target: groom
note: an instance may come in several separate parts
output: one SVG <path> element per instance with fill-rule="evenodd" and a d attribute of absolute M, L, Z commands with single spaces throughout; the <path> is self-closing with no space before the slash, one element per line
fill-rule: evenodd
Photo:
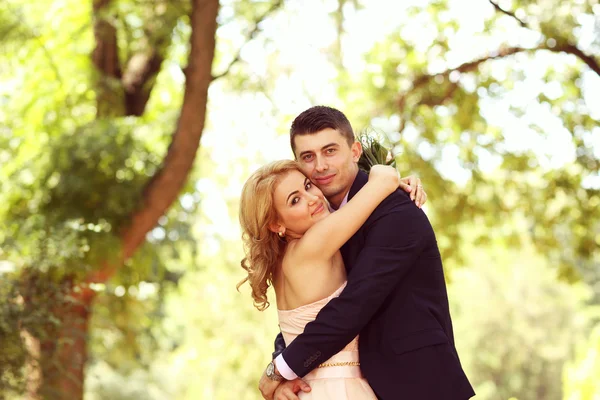
<path fill-rule="evenodd" d="M 442 263 L 433 230 L 425 214 L 412 204 L 408 194 L 398 190 L 379 205 L 359 231 L 340 249 L 348 272 L 346 287 L 338 298 L 332 299 L 319 313 L 316 320 L 306 325 L 305 331 L 286 348 L 281 335 L 276 339 L 276 358 L 267 368 L 259 387 L 264 397 L 270 400 L 277 388 L 278 396 L 292 399 L 301 387 L 308 390 L 303 381 L 288 382 L 305 375 L 338 352 L 359 333 L 360 370 L 380 399 L 463 400 L 474 396 L 474 392 L 461 366 L 455 347 Z M 344 205 L 368 181 L 368 176 L 359 169 L 351 148 L 361 145 L 355 141 L 351 125 L 342 112 L 329 107 L 317 106 L 304 111 L 293 122 L 290 132 L 291 146 L 303 172 L 319 187 L 335 209 Z"/>

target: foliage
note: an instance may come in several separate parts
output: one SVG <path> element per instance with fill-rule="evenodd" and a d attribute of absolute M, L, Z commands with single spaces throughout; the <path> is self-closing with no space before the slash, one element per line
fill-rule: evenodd
<path fill-rule="evenodd" d="M 23 390 L 22 382 L 18 380 L 29 363 L 23 335 L 32 334 L 32 339 L 59 341 L 56 331 L 61 323 L 57 312 L 70 298 L 63 283 L 81 280 L 88 273 L 116 261 L 120 251 L 120 234 L 129 223 L 130 214 L 142 205 L 143 188 L 161 164 L 178 115 L 182 95 L 177 78 L 165 73 L 150 78 L 140 90 L 149 92 L 153 88 L 159 97 L 148 102 L 145 115 L 138 117 L 124 117 L 127 109 L 117 104 L 127 99 L 126 88 L 140 55 L 156 50 L 163 55 L 177 56 L 180 49 L 170 49 L 171 38 L 178 45 L 185 33 L 172 27 L 188 7 L 181 8 L 184 2 L 153 3 L 132 1 L 113 2 L 114 7 L 94 15 L 90 14 L 91 2 L 51 2 L 31 4 L 9 1 L 2 8 L 0 18 L 15 26 L 1 41 L 3 67 L 0 71 L 0 101 L 3 105 L 0 115 L 0 186 L 0 255 L 15 271 L 9 280 L 2 274 L 2 288 L 7 295 L 0 298 L 2 330 L 6 340 L 2 355 L 10 368 L 2 370 L 2 382 L 15 382 L 15 391 Z M 135 344 L 140 343 L 146 351 L 146 361 L 154 348 L 147 343 L 152 336 L 139 331 L 139 304 L 157 319 L 162 297 L 162 288 L 177 282 L 180 273 L 165 270 L 165 261 L 179 258 L 169 244 L 177 240 L 189 244 L 187 215 L 196 201 L 190 201 L 187 208 L 176 206 L 163 218 L 157 230 L 165 234 L 152 239 L 152 245 L 143 247 L 120 271 L 110 289 L 124 283 L 128 288 L 149 281 L 161 287 L 148 301 L 119 303 L 117 296 L 108 296 L 110 301 L 100 301 L 90 329 L 117 336 L 121 334 L 130 340 L 116 341 L 108 349 L 127 355 L 129 360 L 136 361 Z M 120 32 L 120 57 L 124 65 L 121 83 L 100 73 L 92 63 L 93 25 L 104 18 L 111 18 Z M 104 113 L 99 110 L 107 102 L 111 103 L 111 112 Z"/>
<path fill-rule="evenodd" d="M 564 384 L 564 400 L 596 400 L 600 394 L 600 382 L 597 377 L 600 376 L 600 325 L 597 325 L 592 331 L 587 341 L 577 344 L 576 357 L 566 365 L 563 376 Z"/>
<path fill-rule="evenodd" d="M 340 83 L 340 97 L 351 99 L 350 114 L 364 125 L 383 120 L 392 137 L 398 137 L 396 145 L 403 154 L 398 161 L 400 171 L 416 170 L 426 185 L 430 200 L 443 199 L 442 207 L 433 207 L 429 214 L 444 228 L 440 245 L 444 258 L 461 256 L 456 250 L 461 239 L 460 227 L 463 222 L 477 221 L 492 229 L 501 220 L 520 210 L 527 216 L 533 241 L 558 267 L 563 277 L 572 280 L 582 278 L 593 284 L 599 279 L 600 197 L 598 186 L 600 149 L 593 138 L 598 132 L 600 117 L 585 89 L 596 85 L 600 76 L 600 52 L 597 41 L 599 28 L 593 22 L 598 10 L 591 0 L 571 5 L 552 0 L 541 2 L 511 2 L 511 10 L 498 11 L 491 3 L 487 5 L 485 22 L 478 24 L 445 1 L 438 0 L 409 9 L 409 16 L 386 38 L 377 42 L 365 57 L 365 73 Z M 415 35 L 424 24 L 433 28 L 424 36 Z M 465 40 L 473 44 L 473 48 L 464 49 Z M 559 140 L 561 149 L 551 150 Z M 484 194 L 485 201 L 472 201 Z"/>
<path fill-rule="evenodd" d="M 585 305 L 591 296 L 591 290 L 582 283 L 571 285 L 560 281 L 525 237 L 523 248 L 518 251 L 508 249 L 497 240 L 486 246 L 470 246 L 466 249 L 469 255 L 468 263 L 464 268 L 452 270 L 449 290 L 456 342 L 462 364 L 475 388 L 478 399 L 562 399 L 562 367 L 570 359 L 573 346 L 585 337 L 590 320 L 599 310 Z M 475 229 L 465 233 L 466 241 L 474 236 Z"/>

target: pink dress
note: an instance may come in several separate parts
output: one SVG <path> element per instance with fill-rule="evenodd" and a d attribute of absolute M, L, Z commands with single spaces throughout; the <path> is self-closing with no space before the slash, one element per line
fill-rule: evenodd
<path fill-rule="evenodd" d="M 362 376 L 359 365 L 344 365 L 342 366 L 323 366 L 316 368 L 303 378 L 311 386 L 311 392 L 307 393 L 301 392 L 298 395 L 301 400 L 377 400 L 376 396 L 367 382 Z M 278 310 L 280 328 L 287 346 L 299 335 L 303 332 L 306 324 L 314 320 L 321 309 L 333 298 L 339 296 L 346 285 L 346 282 L 329 297 L 291 310 Z M 356 337 L 341 351 L 322 364 L 355 363 L 359 362 L 358 345 L 358 337 Z"/>

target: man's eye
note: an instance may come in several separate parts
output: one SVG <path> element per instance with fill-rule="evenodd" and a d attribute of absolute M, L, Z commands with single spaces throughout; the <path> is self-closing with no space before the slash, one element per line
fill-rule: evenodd
<path fill-rule="evenodd" d="M 327 149 L 326 152 L 328 154 L 333 154 L 335 151 L 335 149 Z"/>
<path fill-rule="evenodd" d="M 303 158 L 304 161 L 309 161 L 312 157 L 312 155 L 305 155 Z"/>

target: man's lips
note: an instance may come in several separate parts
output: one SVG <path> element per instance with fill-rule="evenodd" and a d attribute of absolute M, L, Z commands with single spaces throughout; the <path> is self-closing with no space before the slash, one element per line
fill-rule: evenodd
<path fill-rule="evenodd" d="M 330 175 L 322 177 L 318 177 L 314 178 L 317 183 L 321 185 L 325 185 L 331 182 L 335 176 L 333 173 L 332 175 Z"/>
<path fill-rule="evenodd" d="M 311 215 L 313 216 L 318 213 L 319 213 L 324 210 L 324 206 L 322 202 Z"/>

